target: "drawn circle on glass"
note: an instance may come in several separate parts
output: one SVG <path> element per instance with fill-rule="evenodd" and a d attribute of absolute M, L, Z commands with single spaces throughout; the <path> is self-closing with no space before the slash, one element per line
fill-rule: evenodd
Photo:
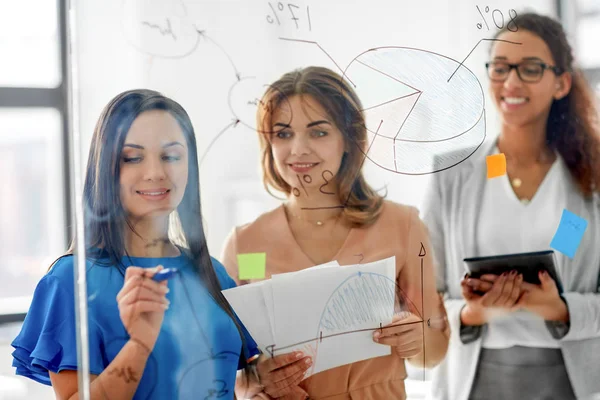
<path fill-rule="evenodd" d="M 157 0 L 124 0 L 122 4 L 122 15 L 121 26 L 124 37 L 128 43 L 142 53 L 155 57 L 176 59 L 188 56 L 198 47 L 201 37 L 194 23 L 188 16 L 187 7 L 182 0 L 169 1 Z"/>
<path fill-rule="evenodd" d="M 343 76 L 355 89 L 362 103 L 367 133 L 368 151 L 367 158 L 379 167 L 398 174 L 417 175 L 429 174 L 453 167 L 471 156 L 485 140 L 485 102 L 482 86 L 472 71 L 454 59 L 433 52 L 407 47 L 380 47 L 365 51 L 353 59 L 344 71 Z"/>
<path fill-rule="evenodd" d="M 270 87 L 281 95 L 282 99 L 278 105 L 280 107 L 286 107 L 290 112 L 290 116 L 289 121 L 281 122 L 285 125 L 291 123 L 293 116 L 291 112 L 291 106 L 287 97 L 281 93 L 277 87 L 264 83 L 264 81 L 255 77 L 242 77 L 231 86 L 228 95 L 228 103 L 230 110 L 236 119 L 243 125 L 250 129 L 263 134 L 275 134 L 286 128 L 273 129 L 271 128 L 263 129 L 257 122 L 257 113 L 261 106 L 266 114 L 273 110 L 274 105 L 270 104 L 265 104 L 262 100 L 263 96 Z"/>

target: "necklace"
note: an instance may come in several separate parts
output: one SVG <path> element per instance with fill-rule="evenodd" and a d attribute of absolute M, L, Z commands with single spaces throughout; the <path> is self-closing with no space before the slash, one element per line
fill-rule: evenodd
<path fill-rule="evenodd" d="M 546 163 L 552 161 L 553 155 L 548 155 L 547 152 L 541 151 L 539 155 L 535 158 L 534 164 L 539 164 Z M 514 176 L 516 177 L 510 178 L 510 182 L 513 188 L 518 188 L 522 186 L 523 182 L 521 178 Z M 520 165 L 518 157 L 517 157 L 504 153 L 507 160 L 507 165 L 509 160 L 516 160 L 516 168 Z"/>
<path fill-rule="evenodd" d="M 304 218 L 294 213 L 286 206 L 284 206 L 284 209 L 290 214 L 294 217 L 298 219 L 312 224 L 318 226 L 316 227 L 320 227 L 324 226 L 326 221 L 333 219 L 337 219 L 340 215 L 342 213 L 333 216 L 327 217 L 327 218 L 314 221 Z"/>

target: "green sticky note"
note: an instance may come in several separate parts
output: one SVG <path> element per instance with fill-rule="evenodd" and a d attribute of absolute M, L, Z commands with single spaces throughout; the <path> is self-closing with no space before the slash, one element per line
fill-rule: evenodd
<path fill-rule="evenodd" d="M 258 279 L 265 279 L 266 257 L 266 253 L 247 253 L 245 254 L 238 254 L 237 257 L 239 272 L 239 280 Z"/>

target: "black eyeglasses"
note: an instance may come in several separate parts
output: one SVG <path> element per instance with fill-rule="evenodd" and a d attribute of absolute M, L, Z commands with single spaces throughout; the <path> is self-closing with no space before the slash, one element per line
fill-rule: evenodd
<path fill-rule="evenodd" d="M 512 64 L 500 61 L 496 61 L 494 62 L 488 62 L 485 64 L 489 78 L 495 82 L 504 82 L 508 77 L 512 69 L 516 69 L 518 77 L 524 82 L 531 83 L 535 83 L 541 80 L 546 69 L 553 71 L 556 75 L 560 75 L 563 71 L 558 67 L 549 65 L 542 62 L 532 61 L 528 61 L 517 64 Z"/>

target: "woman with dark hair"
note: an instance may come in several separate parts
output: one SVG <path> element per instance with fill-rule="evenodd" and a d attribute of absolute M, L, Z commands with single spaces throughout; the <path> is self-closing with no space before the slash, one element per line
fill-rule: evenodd
<path fill-rule="evenodd" d="M 600 358 L 600 300 L 599 289 L 600 255 L 597 240 L 600 235 L 600 205 L 598 197 L 600 174 L 600 144 L 595 100 L 581 72 L 575 67 L 571 48 L 561 25 L 549 17 L 528 13 L 514 19 L 518 31 L 501 30 L 491 48 L 491 59 L 486 65 L 490 83 L 490 93 L 502 120 L 501 133 L 463 164 L 435 176 L 423 219 L 430 229 L 438 274 L 438 290 L 444 293 L 452 334 L 447 358 L 434 372 L 433 386 L 434 398 L 442 400 L 553 399 L 597 398 L 600 394 Z M 565 291 L 560 294 L 555 281 L 547 274 L 539 273 L 539 285 L 528 283 L 515 271 L 501 275 L 485 275 L 477 279 L 464 275 L 463 258 L 470 257 L 549 250 L 564 208 L 589 222 L 574 258 L 556 252 L 556 266 Z M 507 176 L 486 180 L 485 156 L 505 153 Z"/>
<path fill-rule="evenodd" d="M 263 391 L 256 395 L 260 398 L 331 399 L 404 399 L 405 360 L 417 366 L 432 367 L 444 357 L 448 341 L 448 333 L 443 324 L 432 330 L 418 319 L 438 318 L 442 322 L 445 314 L 435 286 L 427 232 L 416 209 L 384 200 L 365 181 L 361 169 L 366 154 L 367 134 L 361 103 L 353 89 L 337 74 L 327 68 L 309 67 L 285 74 L 268 88 L 261 101 L 257 117 L 264 184 L 267 190 L 274 189 L 285 194 L 286 200 L 284 204 L 247 225 L 235 228 L 226 243 L 222 259 L 231 276 L 238 276 L 237 254 L 266 252 L 266 276 L 304 269 L 334 260 L 343 265 L 365 263 L 395 256 L 397 295 L 399 303 L 414 305 L 403 309 L 405 315 L 396 315 L 391 325 L 374 331 L 374 339 L 377 343 L 391 347 L 391 355 L 357 362 L 321 372 L 304 379 L 304 373 L 310 366 L 316 354 L 289 353 L 261 359 L 256 367 Z"/>
<path fill-rule="evenodd" d="M 258 356 L 256 345 L 236 317 L 220 290 L 236 286 L 221 264 L 209 255 L 203 230 L 200 205 L 198 162 L 194 131 L 188 115 L 178 103 L 151 90 L 131 90 L 118 95 L 105 107 L 94 131 L 89 156 L 84 189 L 88 308 L 90 385 L 91 399 L 189 399 L 221 397 L 233 398 L 236 372 Z M 17 373 L 53 387 L 58 399 L 78 398 L 76 333 L 72 245 L 69 251 L 55 262 L 36 288 L 32 303 L 20 333 L 12 344 L 15 348 L 13 364 Z M 178 271 L 169 281 L 157 282 L 151 278 L 165 267 Z"/>

